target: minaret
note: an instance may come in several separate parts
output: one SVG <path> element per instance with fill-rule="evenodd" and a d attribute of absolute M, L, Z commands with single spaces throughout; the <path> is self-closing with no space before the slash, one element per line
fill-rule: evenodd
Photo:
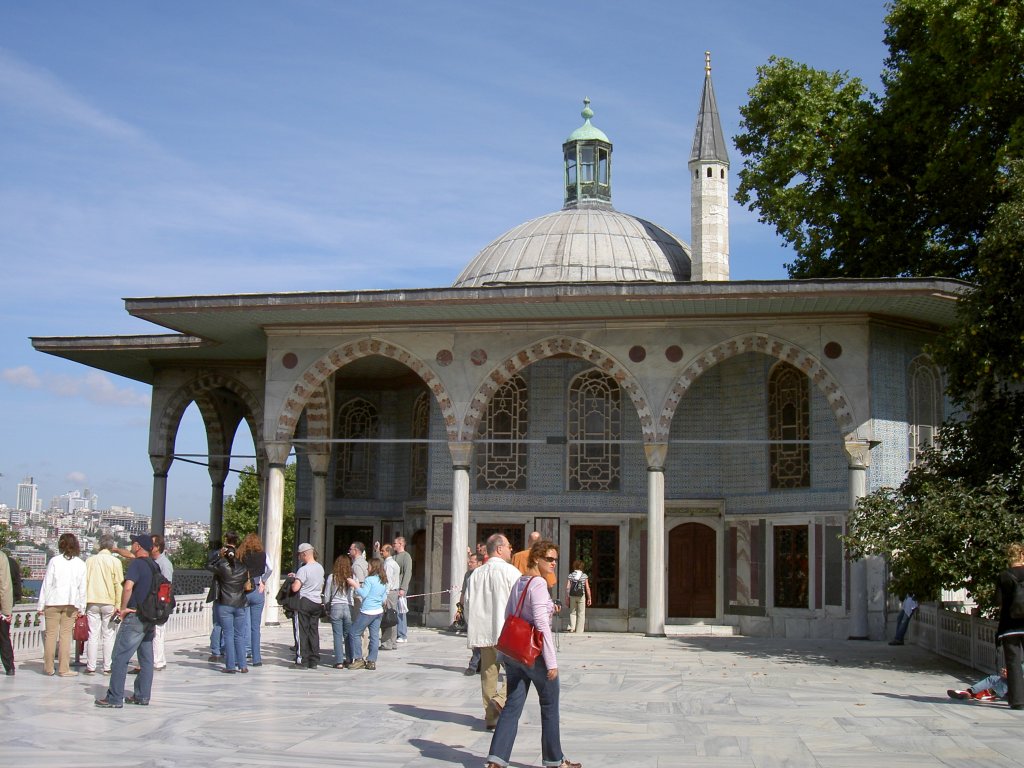
<path fill-rule="evenodd" d="M 564 209 L 579 208 L 611 208 L 611 160 L 612 144 L 603 132 L 591 124 L 593 112 L 590 108 L 590 98 L 585 98 L 581 115 L 584 119 L 583 125 L 572 133 L 563 144 L 564 174 Z"/>
<path fill-rule="evenodd" d="M 711 79 L 710 52 L 705 52 L 705 78 L 692 150 L 688 165 L 691 181 L 691 281 L 724 281 L 729 279 L 729 229 L 728 156 Z"/>

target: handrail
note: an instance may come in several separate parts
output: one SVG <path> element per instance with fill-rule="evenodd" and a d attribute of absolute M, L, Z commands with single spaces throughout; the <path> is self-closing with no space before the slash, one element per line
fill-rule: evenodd
<path fill-rule="evenodd" d="M 939 608 L 936 604 L 921 604 L 911 622 L 906 640 L 946 658 L 958 661 L 974 669 L 990 674 L 997 672 L 1001 666 L 1000 655 L 995 643 L 997 622 L 968 614 Z"/>

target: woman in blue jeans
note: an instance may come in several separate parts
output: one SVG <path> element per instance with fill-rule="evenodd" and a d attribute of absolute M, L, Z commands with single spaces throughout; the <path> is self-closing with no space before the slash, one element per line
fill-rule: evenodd
<path fill-rule="evenodd" d="M 354 592 L 347 580 L 352 577 L 351 559 L 346 553 L 336 557 L 332 573 L 327 578 L 325 589 L 325 601 L 329 607 L 329 613 L 333 634 L 335 669 L 350 668 L 354 658 L 349 631 L 353 623 L 352 616 L 354 605 Z"/>
<path fill-rule="evenodd" d="M 237 559 L 236 548 L 239 538 L 233 534 L 227 534 L 224 538 L 226 546 L 222 548 L 216 561 L 207 565 L 207 569 L 213 572 L 218 588 L 218 614 L 222 632 L 225 651 L 225 666 L 222 671 L 227 673 L 248 672 L 245 654 L 245 638 L 244 633 L 247 610 L 246 603 L 245 583 L 247 579 L 247 568 Z"/>
<path fill-rule="evenodd" d="M 375 670 L 380 640 L 380 625 L 388 589 L 382 560 L 376 557 L 370 560 L 368 574 L 362 586 L 355 579 L 350 577 L 347 582 L 361 599 L 360 613 L 350 628 L 349 636 L 353 651 L 361 649 L 360 636 L 365 629 L 369 628 L 369 646 L 367 659 L 355 659 L 351 665 L 350 669 L 360 669 Z"/>
<path fill-rule="evenodd" d="M 257 534 L 249 533 L 245 537 L 237 551 L 238 560 L 245 565 L 253 588 L 246 595 L 246 626 L 244 632 L 246 638 L 247 656 L 251 654 L 252 666 L 262 666 L 261 649 L 261 638 L 262 616 L 266 598 L 266 584 L 271 572 L 269 560 L 264 550 L 262 543 Z"/>
<path fill-rule="evenodd" d="M 506 618 L 516 611 L 521 596 L 525 593 L 521 616 L 543 635 L 543 652 L 531 668 L 498 654 L 506 669 L 507 699 L 496 726 L 489 749 L 487 768 L 504 768 L 508 764 L 518 729 L 519 720 L 531 683 L 536 687 L 540 699 L 542 763 L 549 768 L 582 768 L 580 763 L 569 761 L 562 752 L 560 741 L 559 688 L 557 661 L 551 629 L 551 617 L 554 612 L 554 606 L 547 588 L 547 580 L 557 571 L 558 547 L 551 540 L 540 540 L 529 549 L 526 573 L 512 589 L 505 611 Z"/>

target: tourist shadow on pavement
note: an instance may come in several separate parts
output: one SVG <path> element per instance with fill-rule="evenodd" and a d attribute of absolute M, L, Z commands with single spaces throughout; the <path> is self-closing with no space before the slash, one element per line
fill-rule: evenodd
<path fill-rule="evenodd" d="M 991 702 L 982 702 L 960 701 L 952 699 L 947 696 L 941 696 L 918 694 L 901 694 L 888 691 L 877 691 L 872 695 L 894 699 L 912 701 L 920 703 L 941 704 L 947 704 L 963 706 L 988 707 L 994 706 Z"/>
<path fill-rule="evenodd" d="M 450 746 L 423 739 L 410 739 L 409 744 L 420 751 L 422 756 L 429 759 L 439 761 L 446 764 L 477 768 L 485 762 L 485 756 L 469 752 L 458 745 Z M 527 764 L 509 762 L 510 767 L 521 766 L 525 768 Z"/>
<path fill-rule="evenodd" d="M 428 663 L 422 662 L 409 662 L 407 666 L 414 666 L 426 669 L 446 670 L 447 671 L 456 672 L 461 674 L 465 671 L 465 666 L 454 666 Z"/>
<path fill-rule="evenodd" d="M 463 725 L 472 728 L 482 725 L 482 718 L 466 714 L 444 710 L 428 709 L 412 705 L 398 704 L 390 704 L 391 710 L 397 713 L 416 719 L 451 723 Z"/>

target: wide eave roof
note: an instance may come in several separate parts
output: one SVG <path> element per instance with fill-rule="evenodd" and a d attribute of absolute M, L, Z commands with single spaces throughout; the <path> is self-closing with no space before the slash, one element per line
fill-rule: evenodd
<path fill-rule="evenodd" d="M 32 337 L 33 346 L 40 351 L 150 384 L 156 368 L 174 364 L 261 363 L 265 359 L 267 333 L 275 328 L 350 329 L 413 325 L 419 328 L 565 322 L 757 317 L 855 315 L 908 323 L 938 330 L 953 323 L 957 298 L 971 288 L 969 284 L 955 280 L 931 278 L 902 279 L 745 281 L 730 282 L 521 284 L 481 288 L 448 288 L 131 298 L 124 300 L 129 314 L 177 332 L 169 335 Z"/>

